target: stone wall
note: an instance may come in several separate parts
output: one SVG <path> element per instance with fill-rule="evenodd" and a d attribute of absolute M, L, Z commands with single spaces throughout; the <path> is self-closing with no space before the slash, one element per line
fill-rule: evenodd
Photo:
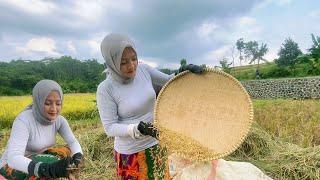
<path fill-rule="evenodd" d="M 279 98 L 302 99 L 320 99 L 320 75 L 315 77 L 297 78 L 277 79 L 261 80 L 257 80 L 243 81 L 241 82 L 248 92 L 251 97 L 257 99 Z"/>

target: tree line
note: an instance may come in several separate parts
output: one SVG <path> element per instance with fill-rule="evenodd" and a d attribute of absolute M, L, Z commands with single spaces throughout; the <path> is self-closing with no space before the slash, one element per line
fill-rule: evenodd
<path fill-rule="evenodd" d="M 95 92 L 98 84 L 105 79 L 106 74 L 101 73 L 106 69 L 104 65 L 99 63 L 96 59 L 80 60 L 75 59 L 69 56 L 63 56 L 59 58 L 45 58 L 39 61 L 27 60 L 13 60 L 9 62 L 0 62 L 0 95 L 23 95 L 32 93 L 32 89 L 37 82 L 42 79 L 51 79 L 57 81 L 62 87 L 65 93 L 74 93 Z M 267 60 L 262 57 L 268 52 L 267 44 L 254 41 L 245 42 L 243 38 L 238 39 L 234 47 L 238 52 L 239 61 L 240 65 L 246 62 L 250 64 L 256 64 L 256 69 L 254 75 L 246 73 L 238 74 L 234 74 L 234 70 L 240 67 L 234 67 L 235 61 L 234 54 L 232 60 L 224 58 L 220 63 L 220 68 L 240 80 L 259 78 L 269 78 L 296 77 L 320 75 L 320 37 L 311 34 L 313 45 L 309 48 L 307 53 L 303 54 L 297 43 L 290 38 L 285 39 L 278 52 L 279 58 L 268 64 L 274 64 L 269 68 L 260 70 L 260 63 Z M 176 73 L 176 70 L 166 68 L 159 70 L 165 73 L 170 74 Z M 183 59 L 179 61 L 181 65 L 187 65 L 187 60 Z M 204 63 L 200 66 L 206 66 Z"/>
<path fill-rule="evenodd" d="M 246 77 L 243 79 L 264 78 L 294 77 L 313 76 L 320 75 L 320 37 L 311 34 L 312 45 L 305 54 L 301 51 L 297 43 L 289 37 L 285 39 L 280 48 L 278 52 L 279 57 L 272 62 L 268 62 L 263 56 L 268 52 L 267 44 L 255 41 L 251 41 L 245 42 L 243 38 L 238 39 L 234 46 L 238 50 L 237 54 L 240 66 L 245 62 L 249 64 L 256 64 L 255 75 L 254 77 Z M 226 72 L 232 74 L 232 69 L 234 69 L 235 59 L 232 53 L 232 60 L 225 58 L 220 61 L 220 67 Z M 270 64 L 274 62 L 276 66 L 272 66 L 263 72 L 260 72 L 260 65 L 262 61 Z M 239 77 L 240 79 L 243 77 Z"/>
<path fill-rule="evenodd" d="M 78 60 L 73 58 L 69 56 L 63 56 L 59 58 L 46 58 L 42 60 L 38 61 L 24 60 L 13 60 L 9 62 L 0 62 L 0 95 L 23 95 L 32 93 L 32 89 L 37 82 L 42 79 L 51 79 L 57 81 L 62 87 L 65 93 L 86 92 L 95 92 L 98 84 L 104 79 L 106 75 L 101 73 L 105 69 L 103 65 L 99 63 L 96 59 L 91 59 L 83 61 Z"/>
<path fill-rule="evenodd" d="M 34 86 L 39 80 L 46 79 L 51 79 L 57 81 L 61 86 L 65 94 L 66 93 L 77 93 L 96 92 L 98 84 L 106 78 L 106 74 L 102 72 L 105 70 L 105 65 L 99 63 L 96 59 L 82 60 L 78 60 L 68 56 L 63 56 L 59 58 L 46 58 L 39 61 L 27 60 L 13 60 L 9 62 L 0 62 L 0 96 L 8 95 L 10 96 L 32 94 L 32 90 Z M 178 71 L 177 70 L 167 69 L 168 68 L 159 70 L 167 74 L 172 74 Z"/>

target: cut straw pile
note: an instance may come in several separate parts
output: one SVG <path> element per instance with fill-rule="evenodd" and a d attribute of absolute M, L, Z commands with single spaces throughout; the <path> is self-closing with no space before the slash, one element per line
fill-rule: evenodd
<path fill-rule="evenodd" d="M 85 134 L 80 139 L 85 156 L 84 163 L 85 166 L 81 173 L 80 179 L 114 179 L 116 174 L 115 161 L 113 157 L 113 139 L 107 137 L 101 127 Z"/>
<path fill-rule="evenodd" d="M 73 130 L 75 134 L 81 145 L 82 149 L 84 153 L 84 166 L 81 171 L 79 179 L 108 180 L 115 179 L 116 175 L 116 164 L 113 155 L 113 138 L 108 137 L 105 133 L 100 122 L 96 118 L 96 120 L 89 123 L 77 123 L 71 124 Z M 65 145 L 65 143 L 60 137 L 58 140 L 58 144 Z"/>
<path fill-rule="evenodd" d="M 275 179 L 320 179 L 320 146 L 304 148 L 291 144 L 283 142 L 264 131 L 258 124 L 253 123 L 251 130 L 243 144 L 233 153 L 223 159 L 237 161 L 250 162 L 258 167 L 268 175 Z M 81 144 L 84 152 L 85 158 L 84 167 L 81 171 L 80 175 L 80 179 L 97 179 L 104 180 L 115 179 L 116 176 L 115 163 L 113 156 L 113 139 L 106 136 L 101 124 L 92 122 L 91 125 L 87 124 L 83 126 L 77 123 L 75 133 Z M 172 140 L 175 145 L 185 146 L 181 149 L 188 147 L 183 139 Z M 5 132 L 4 138 L 0 139 L 2 154 L 4 149 L 3 145 L 4 145 L 10 132 Z M 59 143 L 64 144 L 60 138 Z M 73 124 L 72 127 L 74 129 Z"/>
<path fill-rule="evenodd" d="M 225 159 L 251 162 L 273 178 L 278 179 L 320 179 L 320 146 L 318 146 L 307 148 L 302 148 L 296 145 L 288 143 L 285 143 L 276 139 L 261 128 L 258 124 L 254 123 L 250 132 L 244 143 L 232 154 Z"/>

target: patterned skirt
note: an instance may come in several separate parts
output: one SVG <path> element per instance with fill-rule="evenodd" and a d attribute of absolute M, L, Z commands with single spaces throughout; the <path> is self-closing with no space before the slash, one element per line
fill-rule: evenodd
<path fill-rule="evenodd" d="M 169 180 L 170 178 L 169 173 L 169 169 L 166 149 L 162 148 L 158 145 L 149 148 L 143 151 L 132 154 L 121 154 L 115 151 L 114 152 L 115 159 L 117 164 L 117 180 L 152 180 L 156 179 L 161 180 Z"/>
<path fill-rule="evenodd" d="M 69 148 L 65 147 L 61 147 L 57 148 L 50 148 L 44 152 L 40 154 L 34 154 L 28 157 L 34 161 L 39 162 L 44 162 L 48 163 L 58 161 L 56 160 L 62 159 L 66 157 L 71 155 L 71 152 Z M 10 180 L 12 179 L 17 180 L 36 180 L 38 179 L 43 180 L 46 178 L 38 178 L 34 176 L 29 176 L 29 175 L 25 173 L 11 168 L 7 165 L 6 165 L 0 169 L 0 180 L 1 180 L 1 175 L 7 179 Z"/>

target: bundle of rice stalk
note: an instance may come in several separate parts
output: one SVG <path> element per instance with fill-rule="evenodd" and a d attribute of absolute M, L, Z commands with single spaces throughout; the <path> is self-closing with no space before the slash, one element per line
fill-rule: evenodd
<path fill-rule="evenodd" d="M 203 161 L 221 158 L 231 153 L 238 148 L 245 138 L 250 128 L 253 118 L 253 107 L 249 95 L 240 83 L 230 75 L 218 70 L 208 68 L 200 75 L 194 74 L 187 71 L 180 74 L 169 81 L 161 90 L 157 99 L 154 112 L 155 124 L 159 132 L 159 138 L 160 144 L 166 147 L 170 153 L 176 153 L 185 158 L 196 161 Z"/>
<path fill-rule="evenodd" d="M 302 148 L 298 146 L 288 144 L 282 146 L 278 151 L 274 151 L 271 156 L 261 160 L 265 163 L 264 167 L 266 171 L 270 171 L 272 175 L 276 179 L 320 179 L 320 146 L 313 147 L 307 148 Z"/>
<path fill-rule="evenodd" d="M 263 130 L 261 126 L 255 122 L 253 122 L 252 126 L 248 135 L 245 140 L 238 149 L 228 156 L 227 159 L 232 160 L 244 160 L 246 161 L 254 159 L 258 160 L 266 157 L 275 151 L 276 151 L 281 147 L 280 143 L 276 140 L 275 140 L 273 136 L 269 134 L 264 130 Z"/>
<path fill-rule="evenodd" d="M 87 133 L 78 134 L 79 140 L 83 150 L 84 154 L 84 167 L 81 172 L 80 179 L 106 179 L 104 178 L 111 179 L 115 176 L 115 162 L 113 158 L 113 139 L 107 136 L 102 128 L 89 129 L 85 132 Z"/>
<path fill-rule="evenodd" d="M 116 171 L 115 170 L 115 162 L 113 156 L 113 139 L 107 136 L 104 131 L 99 122 L 93 123 L 88 123 L 92 125 L 91 126 L 81 121 L 83 123 L 74 124 L 70 124 L 73 130 L 76 128 L 77 130 L 74 131 L 76 137 L 81 145 L 84 154 L 84 158 L 83 165 L 80 171 L 79 179 L 114 179 Z M 65 141 L 58 135 L 58 145 L 65 145 Z M 83 124 L 82 128 L 81 124 Z"/>
<path fill-rule="evenodd" d="M 320 179 L 320 146 L 306 148 L 302 148 L 296 145 L 279 141 L 279 138 L 276 138 L 269 134 L 264 130 L 256 123 L 254 123 L 247 137 L 240 147 L 236 151 L 226 158 L 227 160 L 247 161 L 252 163 L 258 167 L 262 170 L 268 175 L 276 179 Z"/>

